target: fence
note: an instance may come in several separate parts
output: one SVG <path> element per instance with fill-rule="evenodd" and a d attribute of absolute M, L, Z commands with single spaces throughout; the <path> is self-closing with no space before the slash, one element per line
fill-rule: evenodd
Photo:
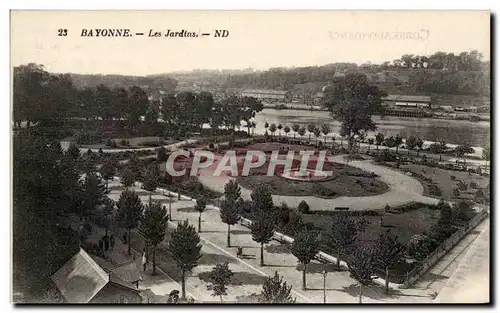
<path fill-rule="evenodd" d="M 467 224 L 459 229 L 439 246 L 416 267 L 412 271 L 408 272 L 405 282 L 403 285 L 404 288 L 408 288 L 434 265 L 438 261 L 447 253 L 463 238 L 474 228 L 482 221 L 487 217 L 488 213 L 486 209 L 482 209 Z"/>

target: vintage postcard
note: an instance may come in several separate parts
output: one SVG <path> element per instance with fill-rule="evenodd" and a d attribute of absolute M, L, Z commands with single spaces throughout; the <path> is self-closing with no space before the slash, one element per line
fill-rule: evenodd
<path fill-rule="evenodd" d="M 296 303 L 335 304 L 490 303 L 490 166 L 491 96 L 490 11 L 11 11 L 12 157 L 12 298 L 14 303 L 167 303 Z"/>

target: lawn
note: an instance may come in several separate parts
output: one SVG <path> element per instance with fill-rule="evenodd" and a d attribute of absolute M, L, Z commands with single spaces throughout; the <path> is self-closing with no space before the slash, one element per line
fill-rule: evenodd
<path fill-rule="evenodd" d="M 398 238 L 402 245 L 406 245 L 413 235 L 429 231 L 439 218 L 439 211 L 420 203 L 417 208 L 398 213 L 379 212 L 380 216 L 372 216 L 366 215 L 352 218 L 365 218 L 369 223 L 364 231 L 358 239 L 362 242 L 374 242 L 382 231 L 390 229 Z M 301 214 L 304 222 L 312 224 L 315 228 L 321 232 L 323 240 L 322 247 L 322 251 L 335 256 L 337 252 L 329 241 L 328 237 L 332 227 L 331 215 L 339 212 L 325 211 L 316 211 L 309 214 Z M 407 271 L 411 269 L 412 264 L 400 264 L 392 270 L 390 281 L 399 282 L 403 281 Z"/>
<path fill-rule="evenodd" d="M 471 174 L 467 172 L 448 170 L 423 165 L 409 164 L 400 164 L 400 170 L 409 170 L 413 172 L 424 176 L 433 181 L 441 191 L 441 196 L 436 196 L 438 198 L 448 199 L 453 198 L 453 189 L 456 188 L 458 182 L 462 181 L 469 185 L 472 181 L 476 183 L 480 189 L 484 189 L 488 186 L 490 179 L 489 177 L 485 177 L 477 174 Z M 424 195 L 429 196 L 434 196 L 436 195 L 429 194 L 428 184 L 419 179 L 424 186 Z M 475 188 L 467 188 L 469 189 L 461 193 L 465 197 L 469 197 L 465 195 L 471 195 L 475 192 Z M 452 181 L 450 176 L 455 176 L 455 179 Z"/>
<path fill-rule="evenodd" d="M 268 166 L 266 162 L 261 168 L 253 169 L 250 172 L 257 175 L 238 177 L 237 182 L 242 186 L 248 189 L 253 190 L 259 185 L 263 184 L 269 187 L 273 195 L 309 196 L 313 195 L 326 198 L 333 198 L 339 196 L 370 196 L 384 193 L 388 191 L 389 187 L 384 183 L 376 178 L 376 175 L 350 166 L 338 163 L 325 163 L 323 168 L 324 170 L 333 172 L 333 179 L 319 182 L 300 182 L 291 180 L 277 176 L 268 176 L 264 174 Z M 316 165 L 311 162 L 307 168 L 315 168 Z"/>

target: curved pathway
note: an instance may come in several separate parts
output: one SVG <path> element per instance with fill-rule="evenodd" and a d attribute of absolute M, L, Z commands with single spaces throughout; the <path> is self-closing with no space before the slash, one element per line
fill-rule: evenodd
<path fill-rule="evenodd" d="M 301 200 L 305 200 L 309 205 L 312 210 L 333 210 L 337 207 L 348 207 L 352 210 L 370 210 L 383 209 L 387 204 L 390 206 L 398 206 L 410 202 L 420 202 L 430 204 L 437 204 L 439 200 L 429 197 L 423 196 L 423 187 L 418 180 L 402 173 L 383 166 L 375 165 L 371 160 L 355 161 L 348 161 L 344 159 L 344 155 L 328 157 L 330 161 L 344 164 L 377 174 L 379 179 L 389 186 L 389 191 L 379 195 L 370 196 L 352 197 L 342 196 L 331 199 L 325 199 L 312 196 L 295 196 L 273 195 L 273 200 L 275 204 L 285 203 L 290 207 L 297 207 Z M 226 176 L 200 175 L 197 179 L 207 188 L 217 192 L 223 192 L 225 183 L 234 178 Z M 241 187 L 242 198 L 245 200 L 250 200 L 251 190 Z"/>

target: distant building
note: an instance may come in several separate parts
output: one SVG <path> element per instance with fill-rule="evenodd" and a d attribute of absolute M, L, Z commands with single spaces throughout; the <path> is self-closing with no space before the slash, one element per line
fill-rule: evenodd
<path fill-rule="evenodd" d="M 397 108 L 419 108 L 421 109 L 426 108 L 430 108 L 431 100 L 431 96 L 424 96 L 402 95 L 389 95 L 386 97 L 382 98 L 383 102 L 388 105 Z"/>
<path fill-rule="evenodd" d="M 82 249 L 76 254 L 57 271 L 53 274 L 51 278 L 56 287 L 67 303 L 143 303 L 143 298 L 139 290 L 130 282 L 126 281 L 108 268 L 108 272 L 104 269 L 86 252 Z"/>
<path fill-rule="evenodd" d="M 245 90 L 241 92 L 241 96 L 248 97 L 253 97 L 262 101 L 267 102 L 282 102 L 289 103 L 292 99 L 292 95 L 290 91 L 278 90 Z"/>

